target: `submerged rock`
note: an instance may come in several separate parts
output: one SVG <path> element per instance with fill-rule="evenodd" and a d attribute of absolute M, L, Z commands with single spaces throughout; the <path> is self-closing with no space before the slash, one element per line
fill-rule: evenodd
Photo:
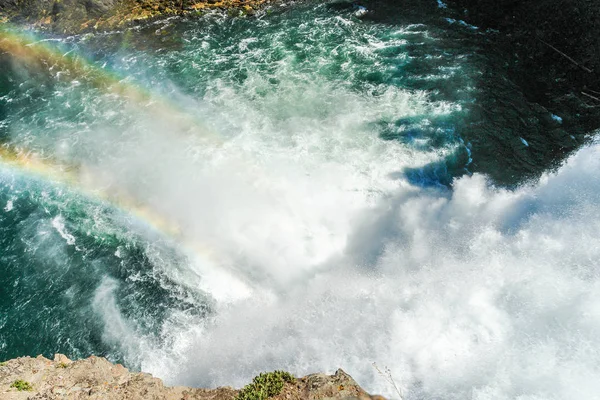
<path fill-rule="evenodd" d="M 210 389 L 165 386 L 161 380 L 143 372 L 131 372 L 120 364 L 113 364 L 101 357 L 92 356 L 84 360 L 71 361 L 64 355 L 56 354 L 53 361 L 40 356 L 34 358 L 26 357 L 14 359 L 0 364 L 0 398 L 7 400 L 36 399 L 91 399 L 116 400 L 120 399 L 137 400 L 155 399 L 176 400 L 182 399 L 213 400 L 234 400 L 240 391 L 229 387 Z M 297 379 L 292 383 L 286 383 L 280 394 L 270 398 L 275 399 L 313 400 L 328 399 L 384 400 L 379 396 L 370 396 L 347 374 L 340 369 L 334 375 L 316 374 Z"/>

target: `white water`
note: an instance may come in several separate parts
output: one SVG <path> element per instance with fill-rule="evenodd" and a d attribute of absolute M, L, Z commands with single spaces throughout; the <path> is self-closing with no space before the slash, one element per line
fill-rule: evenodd
<path fill-rule="evenodd" d="M 105 337 L 122 343 L 128 359 L 141 362 L 142 368 L 172 383 L 205 386 L 227 385 L 242 386 L 260 371 L 282 368 L 299 375 L 342 367 L 370 391 L 396 397 L 395 392 L 371 366 L 371 361 L 390 368 L 406 398 L 507 399 L 594 399 L 600 391 L 600 222 L 600 145 L 583 148 L 555 174 L 547 174 L 537 183 L 511 192 L 489 187 L 482 175 L 457 179 L 453 192 L 411 187 L 398 172 L 405 166 L 417 166 L 438 159 L 439 154 L 414 152 L 397 143 L 382 141 L 363 127 L 363 121 L 391 106 L 398 113 L 434 112 L 435 107 L 399 91 L 384 103 L 337 92 L 340 107 L 330 106 L 323 118 L 316 120 L 294 115 L 276 124 L 247 104 L 235 104 L 236 96 L 226 100 L 236 112 L 239 134 L 221 146 L 202 150 L 172 139 L 146 136 L 133 153 L 126 151 L 115 158 L 113 178 L 144 196 L 154 207 L 182 225 L 186 241 L 204 250 L 190 251 L 190 269 L 173 277 L 187 287 L 200 276 L 199 288 L 210 292 L 216 300 L 216 316 L 208 321 L 177 312 L 162 327 L 163 344 L 152 343 L 127 352 L 134 340 L 126 337 L 122 319 L 114 317 L 108 308 L 99 309 L 107 320 Z M 317 85 L 304 91 L 308 103 L 323 99 Z"/>
<path fill-rule="evenodd" d="M 598 217 L 600 146 L 580 150 L 556 175 L 546 175 L 540 184 L 512 192 L 490 189 L 481 175 L 458 180 L 453 194 L 402 187 L 391 191 L 390 196 L 355 214 L 346 231 L 347 244 L 322 263 L 303 264 L 304 275 L 298 275 L 294 259 L 282 260 L 280 253 L 251 266 L 259 270 L 253 281 L 253 294 L 241 300 L 220 304 L 217 317 L 205 325 L 197 321 L 177 321 L 163 328 L 174 340 L 172 348 L 158 353 L 149 350 L 142 358 L 143 368 L 173 382 L 201 385 L 242 384 L 252 375 L 264 369 L 284 368 L 300 374 L 343 367 L 369 390 L 395 396 L 392 390 L 370 365 L 372 360 L 391 369 L 398 384 L 406 389 L 408 398 L 417 398 L 420 390 L 425 398 L 522 399 L 592 399 L 599 393 L 600 339 L 600 275 L 598 264 L 600 253 L 600 221 Z M 282 248 L 286 246 L 308 261 L 303 242 L 282 234 L 274 236 L 272 225 L 265 224 L 262 231 L 257 225 L 254 229 Z M 332 208 L 315 206 L 312 211 L 327 221 Z"/>

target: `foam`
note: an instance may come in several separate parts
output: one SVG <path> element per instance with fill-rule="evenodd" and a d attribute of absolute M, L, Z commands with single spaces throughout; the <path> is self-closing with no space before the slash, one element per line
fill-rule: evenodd
<path fill-rule="evenodd" d="M 54 228 L 65 241 L 68 245 L 75 245 L 75 237 L 68 232 L 61 217 L 55 217 L 52 221 L 52 225 Z"/>
<path fill-rule="evenodd" d="M 199 385 L 242 384 L 252 375 L 264 369 L 284 368 L 299 374 L 344 367 L 369 389 L 394 397 L 393 389 L 372 369 L 371 361 L 390 368 L 397 383 L 404 388 L 407 398 L 432 397 L 490 399 L 593 398 L 598 390 L 600 307 L 600 276 L 595 267 L 600 251 L 598 214 L 600 146 L 596 145 L 583 149 L 555 174 L 546 174 L 538 184 L 511 191 L 493 189 L 480 174 L 458 179 L 453 193 L 402 188 L 354 221 L 348 232 L 348 247 L 299 278 L 289 280 L 282 289 L 267 277 L 255 281 L 256 289 L 252 297 L 219 308 L 214 321 L 189 321 L 177 335 L 184 339 L 171 349 L 165 349 L 166 358 L 180 360 L 180 367 L 168 377 L 173 382 Z"/>

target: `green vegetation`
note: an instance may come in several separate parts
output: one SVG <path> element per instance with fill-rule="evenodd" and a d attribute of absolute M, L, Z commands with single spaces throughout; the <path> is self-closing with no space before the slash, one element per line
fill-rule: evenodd
<path fill-rule="evenodd" d="M 6 365 L 7 364 L 6 360 L 5 362 L 0 362 L 0 367 L 2 367 Z"/>
<path fill-rule="evenodd" d="M 57 368 L 67 368 L 68 366 L 69 365 L 63 362 L 60 362 L 57 366 Z"/>
<path fill-rule="evenodd" d="M 10 386 L 11 388 L 15 388 L 19 391 L 32 391 L 33 389 L 32 385 L 28 382 L 23 380 L 18 379 L 20 380 L 15 380 Z"/>
<path fill-rule="evenodd" d="M 240 392 L 236 398 L 236 400 L 264 400 L 277 395 L 281 393 L 285 383 L 295 383 L 295 378 L 287 372 L 281 371 L 273 371 L 275 372 L 263 373 L 253 379 L 253 382 L 245 386 Z"/>

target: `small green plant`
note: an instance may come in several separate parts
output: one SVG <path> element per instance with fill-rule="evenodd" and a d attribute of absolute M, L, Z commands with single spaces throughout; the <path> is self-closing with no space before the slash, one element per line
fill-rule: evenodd
<path fill-rule="evenodd" d="M 265 400 L 281 393 L 285 383 L 295 383 L 295 378 L 290 373 L 282 371 L 273 371 L 275 372 L 262 373 L 253 379 L 252 383 L 245 386 L 240 392 L 236 398 L 236 400 Z"/>
<path fill-rule="evenodd" d="M 57 368 L 67 368 L 68 366 L 69 365 L 63 362 L 60 362 L 57 366 Z"/>
<path fill-rule="evenodd" d="M 0 362 L 0 367 L 2 367 L 8 364 L 7 363 L 6 361 L 4 362 Z"/>
<path fill-rule="evenodd" d="M 32 391 L 33 389 L 32 385 L 28 382 L 23 380 L 18 379 L 20 380 L 15 380 L 10 386 L 11 388 L 15 388 L 19 391 Z"/>

